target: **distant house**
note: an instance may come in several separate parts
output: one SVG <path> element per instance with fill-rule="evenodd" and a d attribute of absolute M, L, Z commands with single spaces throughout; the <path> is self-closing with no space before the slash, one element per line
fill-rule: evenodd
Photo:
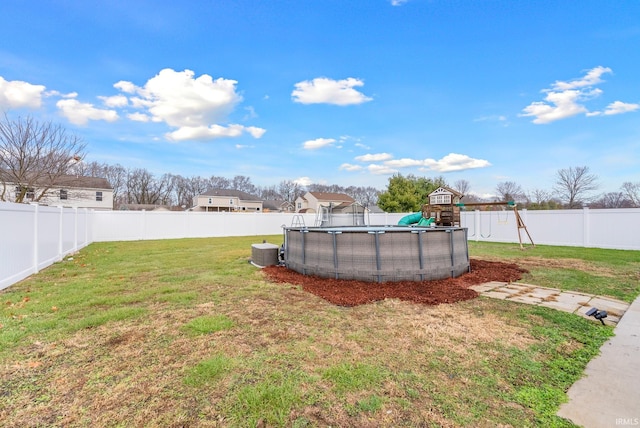
<path fill-rule="evenodd" d="M 123 211 L 153 211 L 157 212 L 164 211 L 162 212 L 175 211 L 184 211 L 183 207 L 177 206 L 173 206 L 157 204 L 141 204 L 125 203 L 119 205 L 117 209 Z"/>
<path fill-rule="evenodd" d="M 113 188 L 106 179 L 97 177 L 90 177 L 71 175 L 64 175 L 57 178 L 54 184 L 43 181 L 37 182 L 31 187 L 26 189 L 18 184 L 9 182 L 4 183 L 5 188 L 4 199 L 13 203 L 19 193 L 26 190 L 24 202 L 37 202 L 43 205 L 85 208 L 100 210 L 113 210 Z M 43 196 L 36 200 L 43 191 Z"/>
<path fill-rule="evenodd" d="M 263 212 L 295 212 L 295 205 L 289 201 L 283 200 L 263 200 Z"/>
<path fill-rule="evenodd" d="M 259 212 L 263 211 L 263 201 L 253 195 L 241 191 L 229 189 L 212 189 L 204 193 L 194 197 L 192 211 L 219 212 Z"/>
<path fill-rule="evenodd" d="M 299 213 L 316 213 L 320 212 L 324 209 L 329 209 L 334 213 L 341 213 L 353 206 L 356 202 L 353 198 L 348 195 L 340 193 L 318 192 L 308 192 L 295 200 L 295 210 Z"/>

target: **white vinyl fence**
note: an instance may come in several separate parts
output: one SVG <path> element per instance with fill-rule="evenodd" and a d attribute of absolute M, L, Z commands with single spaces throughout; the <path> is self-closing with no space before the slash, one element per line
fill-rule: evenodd
<path fill-rule="evenodd" d="M 54 207 L 0 202 L 0 289 L 5 288 L 60 260 L 66 255 L 76 251 L 92 242 L 91 235 L 91 211 L 84 209 Z"/>
<path fill-rule="evenodd" d="M 0 202 L 0 289 L 7 287 L 93 242 L 241 236 L 282 235 L 282 226 L 304 225 L 315 226 L 316 214 L 266 213 L 216 213 L 133 211 L 91 211 L 80 209 L 48 207 Z M 640 250 L 640 208 L 628 209 L 594 209 L 543 211 L 519 211 L 522 219 L 535 244 L 589 247 L 629 250 Z M 462 226 L 468 228 L 468 240 L 518 243 L 518 229 L 513 209 L 501 211 L 482 212 L 474 211 L 460 213 Z M 366 225 L 396 225 L 405 214 L 382 213 L 365 216 Z M 520 228 L 522 241 L 525 245 L 530 243 L 525 230 Z"/>

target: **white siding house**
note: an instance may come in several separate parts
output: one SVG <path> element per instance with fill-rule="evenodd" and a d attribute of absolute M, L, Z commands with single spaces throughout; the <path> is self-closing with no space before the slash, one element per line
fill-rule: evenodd
<path fill-rule="evenodd" d="M 241 191 L 229 189 L 212 189 L 193 198 L 193 211 L 218 212 L 258 212 L 263 211 L 263 202 L 257 197 Z"/>
<path fill-rule="evenodd" d="M 78 208 L 88 208 L 98 210 L 113 210 L 113 188 L 105 178 L 65 175 L 58 178 L 54 184 L 42 183 L 36 183 L 33 188 L 26 189 L 26 195 L 23 202 L 27 203 L 36 202 L 42 205 L 58 206 Z M 5 186 L 4 199 L 8 202 L 15 202 L 17 193 L 21 191 L 21 186 L 14 183 L 0 183 L 0 186 Z"/>
<path fill-rule="evenodd" d="M 295 200 L 295 210 L 299 213 L 304 212 L 313 213 L 317 213 L 321 211 L 321 207 L 328 208 L 332 208 L 332 212 L 338 207 L 342 208 L 350 206 L 354 204 L 355 200 L 351 197 L 345 194 L 340 193 L 320 192 L 308 192 Z"/>

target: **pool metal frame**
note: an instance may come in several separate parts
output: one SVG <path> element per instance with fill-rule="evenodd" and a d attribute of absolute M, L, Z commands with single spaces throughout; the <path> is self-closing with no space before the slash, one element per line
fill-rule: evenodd
<path fill-rule="evenodd" d="M 378 226 L 353 226 L 351 227 L 284 227 L 285 242 L 284 247 L 284 263 L 286 267 L 303 274 L 327 278 L 360 280 L 370 282 L 422 281 L 456 277 L 470 271 L 467 237 L 467 228 L 457 227 Z"/>

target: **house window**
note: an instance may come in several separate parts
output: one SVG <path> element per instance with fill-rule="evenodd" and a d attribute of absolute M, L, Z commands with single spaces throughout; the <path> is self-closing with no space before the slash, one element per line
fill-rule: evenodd
<path fill-rule="evenodd" d="M 211 205 L 212 203 L 212 198 L 208 198 L 208 204 Z"/>
<path fill-rule="evenodd" d="M 68 198 L 68 194 L 67 190 L 63 189 L 61 189 L 59 195 L 59 199 L 62 200 L 67 200 Z"/>
<path fill-rule="evenodd" d="M 27 188 L 19 186 L 15 186 L 15 194 L 16 200 L 22 192 L 22 191 L 26 191 L 25 192 L 24 200 L 28 199 L 33 200 L 35 197 L 35 192 L 33 188 Z"/>
<path fill-rule="evenodd" d="M 302 204 L 303 203 L 299 202 L 297 204 L 297 209 L 301 209 L 302 208 Z"/>
<path fill-rule="evenodd" d="M 451 202 L 451 195 L 435 195 L 431 197 L 432 202 L 430 203 L 435 204 L 450 204 Z"/>
<path fill-rule="evenodd" d="M 229 201 L 231 206 L 232 205 L 233 205 L 234 202 L 233 199 L 230 199 Z"/>
<path fill-rule="evenodd" d="M 96 191 L 96 201 L 97 201 L 101 202 L 103 199 L 103 192 L 99 191 Z"/>

